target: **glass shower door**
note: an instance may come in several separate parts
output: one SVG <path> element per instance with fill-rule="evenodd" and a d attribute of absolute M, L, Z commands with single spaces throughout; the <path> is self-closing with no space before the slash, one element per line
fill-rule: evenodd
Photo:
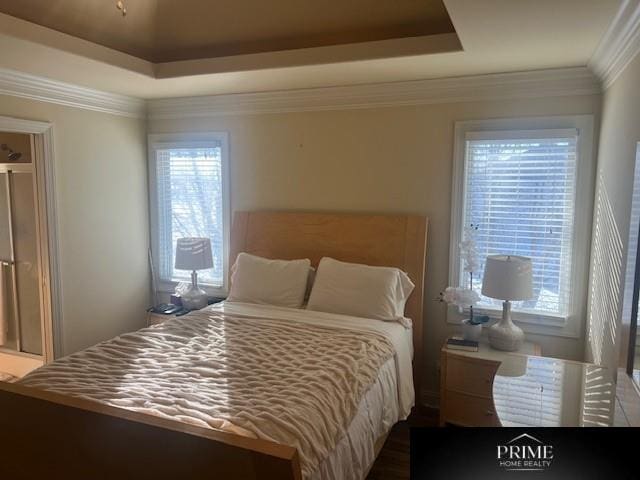
<path fill-rule="evenodd" d="M 41 324 L 37 227 L 33 175 L 30 165 L 0 165 L 0 348 L 14 351 L 42 355 L 42 331 Z"/>
<path fill-rule="evenodd" d="M 11 220 L 9 205 L 9 173 L 0 171 L 0 347 L 15 350 L 19 350 L 17 330 L 17 325 L 15 321 L 16 316 L 14 310 L 13 267 Z"/>

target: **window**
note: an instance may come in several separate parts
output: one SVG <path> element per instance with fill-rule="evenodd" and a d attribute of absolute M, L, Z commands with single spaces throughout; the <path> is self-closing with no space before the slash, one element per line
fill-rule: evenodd
<path fill-rule="evenodd" d="M 228 173 L 227 162 L 227 135 L 218 133 L 182 136 L 150 136 L 150 183 L 152 187 L 152 207 L 153 255 L 156 276 L 163 291 L 171 291 L 176 282 L 190 281 L 190 272 L 174 269 L 176 241 L 181 237 L 209 237 L 211 241 L 214 267 L 210 269 L 199 271 L 199 283 L 210 289 L 211 293 L 225 293 L 226 281 L 229 229 Z"/>
<path fill-rule="evenodd" d="M 532 300 L 520 303 L 513 308 L 553 315 L 566 316 L 569 307 L 571 251 L 572 247 L 576 170 L 576 153 L 577 131 L 565 131 L 468 133 L 466 137 L 466 170 L 464 204 L 464 223 L 478 226 L 476 237 L 480 258 L 490 255 L 506 253 L 532 258 L 534 296 Z M 500 307 L 502 301 L 483 297 L 480 305 Z M 473 287 L 481 290 L 483 269 L 475 275 L 477 282 Z"/>
<path fill-rule="evenodd" d="M 592 177 L 588 162 L 580 157 L 581 131 L 572 121 L 560 122 L 575 125 L 571 128 L 537 128 L 514 130 L 510 123 L 497 121 L 457 124 L 457 151 L 454 183 L 451 275 L 453 283 L 460 286 L 466 279 L 459 261 L 458 248 L 465 226 L 474 225 L 481 267 L 474 275 L 473 288 L 480 292 L 483 278 L 484 258 L 489 255 L 506 254 L 526 256 L 532 259 L 534 296 L 531 300 L 513 303 L 514 319 L 563 327 L 569 317 L 583 310 L 586 300 L 585 280 L 576 277 L 579 270 L 586 277 L 586 271 L 579 263 L 588 264 L 588 243 L 583 240 L 577 241 L 579 235 L 589 236 L 590 230 L 576 222 L 581 219 L 590 225 L 590 199 L 578 199 L 579 182 Z M 483 297 L 477 309 L 493 314 L 501 310 L 502 301 Z M 576 308 L 577 292 L 581 297 L 581 305 Z M 580 209 L 578 201 L 587 202 Z M 578 173 L 586 165 L 586 172 Z M 495 130 L 490 127 L 505 127 Z"/>

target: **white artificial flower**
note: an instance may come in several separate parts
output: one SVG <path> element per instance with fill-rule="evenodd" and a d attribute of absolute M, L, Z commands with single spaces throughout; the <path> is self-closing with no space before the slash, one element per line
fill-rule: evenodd
<path fill-rule="evenodd" d="M 449 287 L 442 293 L 442 300 L 447 303 L 455 305 L 459 307 L 474 306 L 480 301 L 480 297 L 478 293 L 470 289 L 459 287 Z"/>
<path fill-rule="evenodd" d="M 476 241 L 477 227 L 472 226 L 464 228 L 464 239 L 460 244 L 460 254 L 463 264 L 465 272 L 471 272 L 478 271 L 480 266 L 478 258 L 479 258 Z"/>
<path fill-rule="evenodd" d="M 466 306 L 475 306 L 480 300 L 480 295 L 476 291 L 469 289 L 462 289 L 459 293 L 459 304 Z"/>
<path fill-rule="evenodd" d="M 449 304 L 453 304 L 455 302 L 456 296 L 456 292 L 457 288 L 455 287 L 447 287 L 444 292 L 443 292 L 441 297 L 443 301 Z"/>

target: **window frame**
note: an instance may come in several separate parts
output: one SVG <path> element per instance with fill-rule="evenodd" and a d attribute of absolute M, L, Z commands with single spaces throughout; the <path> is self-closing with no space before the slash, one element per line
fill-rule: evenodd
<path fill-rule="evenodd" d="M 227 297 L 229 285 L 229 263 L 231 216 L 230 181 L 228 132 L 203 132 L 199 133 L 148 134 L 148 168 L 149 190 L 150 234 L 151 258 L 153 262 L 152 279 L 154 292 L 168 294 L 173 293 L 178 282 L 161 279 L 159 275 L 159 258 L 160 246 L 159 217 L 160 209 L 158 196 L 157 173 L 157 151 L 161 149 L 184 148 L 221 147 L 223 232 L 223 285 L 219 287 L 205 284 L 199 284 L 211 297 Z"/>
<path fill-rule="evenodd" d="M 575 129 L 578 133 L 576 160 L 576 182 L 575 189 L 574 222 L 570 279 L 571 290 L 569 302 L 569 313 L 566 317 L 557 315 L 519 312 L 512 312 L 512 318 L 525 332 L 530 333 L 576 338 L 581 336 L 587 309 L 587 298 L 594 190 L 595 186 L 595 170 L 593 126 L 593 115 L 577 115 L 573 116 L 527 117 L 461 121 L 455 122 L 454 139 L 449 268 L 449 286 L 459 286 L 461 281 L 459 246 L 464 226 L 466 174 L 466 134 L 477 133 L 500 132 L 511 133 L 515 140 L 524 131 L 537 131 L 541 133 L 558 130 Z M 464 317 L 455 306 L 447 309 L 447 322 L 451 324 L 459 324 Z M 474 307 L 474 313 L 489 315 L 493 319 L 501 319 L 501 309 Z"/>

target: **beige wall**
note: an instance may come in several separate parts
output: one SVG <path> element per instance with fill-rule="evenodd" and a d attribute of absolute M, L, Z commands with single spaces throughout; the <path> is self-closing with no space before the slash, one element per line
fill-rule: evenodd
<path fill-rule="evenodd" d="M 56 188 L 62 285 L 63 353 L 68 354 L 124 332 L 144 326 L 145 310 L 149 303 L 149 277 L 147 263 L 148 233 L 146 151 L 146 125 L 144 121 L 0 95 L 0 115 L 53 123 L 54 134 Z"/>
<path fill-rule="evenodd" d="M 425 389 L 428 393 L 437 391 L 437 365 L 439 349 L 447 335 L 456 330 L 445 321 L 445 307 L 433 300 L 448 283 L 448 264 L 453 133 L 454 121 L 500 117 L 596 113 L 598 119 L 600 96 L 576 96 L 564 98 L 534 99 L 476 103 L 464 103 L 325 112 L 315 112 L 150 121 L 149 132 L 154 133 L 212 131 L 228 131 L 230 140 L 232 210 L 272 209 L 369 212 L 402 212 L 428 215 L 431 221 L 425 292 Z M 528 336 L 543 344 L 544 354 L 577 359 L 582 359 L 584 340 L 545 336 Z"/>
<path fill-rule="evenodd" d="M 628 318 L 622 319 L 622 298 L 629 231 L 629 224 L 633 185 L 636 146 L 640 139 L 640 58 L 639 55 L 625 70 L 615 83 L 604 92 L 598 160 L 598 179 L 596 197 L 590 288 L 592 294 L 590 299 L 589 326 L 586 347 L 587 359 L 612 367 L 616 367 L 620 351 L 625 351 L 628 338 Z"/>

